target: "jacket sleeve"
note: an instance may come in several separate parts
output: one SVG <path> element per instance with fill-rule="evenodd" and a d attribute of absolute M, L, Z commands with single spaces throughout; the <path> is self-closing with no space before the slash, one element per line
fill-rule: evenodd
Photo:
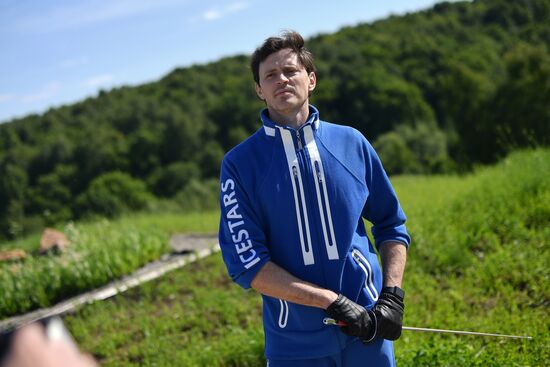
<path fill-rule="evenodd" d="M 253 191 L 251 187 L 246 187 L 233 164 L 226 156 L 222 164 L 220 182 L 220 209 L 219 242 L 223 259 L 230 277 L 238 284 L 245 289 L 250 288 L 250 284 L 257 273 L 270 258 L 265 241 L 265 235 L 251 197 Z"/>
<path fill-rule="evenodd" d="M 373 224 L 372 232 L 375 242 L 375 246 L 379 249 L 381 244 L 388 241 L 394 241 L 401 242 L 408 248 L 410 241 L 410 237 L 405 227 L 406 217 L 400 205 L 396 194 L 392 186 L 379 158 L 371 144 L 365 138 L 364 143 L 364 153 L 366 168 L 366 181 L 369 192 L 368 197 L 363 210 L 363 217 Z"/>

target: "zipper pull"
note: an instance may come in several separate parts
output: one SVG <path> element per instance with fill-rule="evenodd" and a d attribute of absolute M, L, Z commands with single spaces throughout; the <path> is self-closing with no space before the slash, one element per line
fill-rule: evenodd
<path fill-rule="evenodd" d="M 301 150 L 303 148 L 299 130 L 296 130 L 296 134 L 299 150 Z"/>
<path fill-rule="evenodd" d="M 319 183 L 321 183 L 323 182 L 320 170 L 319 163 L 318 161 L 315 161 L 314 165 L 315 165 L 316 174 L 318 178 Z"/>
<path fill-rule="evenodd" d="M 295 166 L 293 166 L 292 169 L 294 177 L 297 178 L 297 167 Z"/>

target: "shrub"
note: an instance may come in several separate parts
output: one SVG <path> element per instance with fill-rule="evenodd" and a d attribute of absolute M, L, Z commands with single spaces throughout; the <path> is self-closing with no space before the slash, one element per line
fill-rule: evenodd
<path fill-rule="evenodd" d="M 163 197 L 171 197 L 188 185 L 190 181 L 200 178 L 200 170 L 195 163 L 187 162 L 175 162 L 167 166 L 157 169 L 153 174 L 149 180 L 152 191 L 157 195 Z"/>
<path fill-rule="evenodd" d="M 450 160 L 448 156 L 446 135 L 432 122 L 424 122 L 416 124 L 414 127 L 407 125 L 400 125 L 393 131 L 383 134 L 375 141 L 374 146 L 380 156 L 386 170 L 390 174 L 397 174 L 408 173 L 412 174 L 425 173 L 440 173 L 448 171 L 449 164 Z"/>
<path fill-rule="evenodd" d="M 201 182 L 193 180 L 173 198 L 183 210 L 197 210 L 214 209 L 218 207 L 219 184 L 218 180 L 211 179 Z"/>
<path fill-rule="evenodd" d="M 145 185 L 142 181 L 133 178 L 125 173 L 115 171 L 104 174 L 93 180 L 86 191 L 77 198 L 77 206 L 81 214 L 94 214 L 103 215 L 109 217 L 115 217 L 125 212 L 139 210 L 146 207 L 153 197 L 147 190 Z"/>

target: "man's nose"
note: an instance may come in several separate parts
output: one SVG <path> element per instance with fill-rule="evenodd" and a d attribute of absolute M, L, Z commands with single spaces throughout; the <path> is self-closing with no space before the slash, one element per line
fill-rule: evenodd
<path fill-rule="evenodd" d="M 277 82 L 280 84 L 283 84 L 288 82 L 288 79 L 284 73 L 280 73 L 278 74 L 278 78 Z"/>

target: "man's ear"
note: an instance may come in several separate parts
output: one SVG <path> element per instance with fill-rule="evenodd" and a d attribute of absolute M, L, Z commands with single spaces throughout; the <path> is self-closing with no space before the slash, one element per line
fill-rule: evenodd
<path fill-rule="evenodd" d="M 261 87 L 257 82 L 255 85 L 255 87 L 256 93 L 258 97 L 262 100 L 265 100 L 264 96 L 263 98 L 263 93 Z"/>
<path fill-rule="evenodd" d="M 316 85 L 316 75 L 314 71 L 310 72 L 308 78 L 309 76 L 309 81 L 308 90 L 310 93 L 315 89 Z"/>

